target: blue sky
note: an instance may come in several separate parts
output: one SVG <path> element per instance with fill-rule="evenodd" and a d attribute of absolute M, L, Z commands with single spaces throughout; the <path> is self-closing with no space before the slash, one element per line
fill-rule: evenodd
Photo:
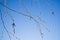
<path fill-rule="evenodd" d="M 10 8 L 19 12 L 21 12 L 28 15 L 30 14 L 40 23 L 42 24 L 39 26 L 43 33 L 44 33 L 43 38 L 43 40 L 60 40 L 60 0 L 33 0 L 31 5 L 31 0 L 23 0 L 24 6 L 21 1 L 22 0 L 6 0 L 6 5 Z M 41 35 L 39 31 L 38 24 L 32 19 L 30 19 L 30 18 L 19 14 L 8 9 L 7 8 L 7 14 L 8 12 L 11 16 L 12 14 L 12 16 L 14 19 L 16 25 L 15 29 L 16 31 L 15 35 L 22 40 L 41 40 L 41 38 L 42 40 Z M 13 31 L 12 26 L 11 24 L 12 22 L 11 18 L 8 14 L 7 16 L 6 11 L 4 7 L 0 4 L 0 9 L 2 13 L 4 22 L 6 27 L 7 28 L 9 32 L 13 33 L 13 32 L 12 29 Z M 0 17 L 0 39 L 1 40 L 1 39 L 2 38 L 2 40 L 9 40 L 9 38 L 6 31 L 4 30 L 3 33 L 3 38 L 2 36 L 1 38 L 2 35 L 2 31 L 4 28 L 3 27 L 2 22 Z M 16 38 L 11 35 L 12 39 L 12 40 L 16 40 L 18 39 L 14 39 Z M 42 20 L 40 21 L 37 16 L 41 17 Z M 50 31 L 49 33 L 48 30 L 47 31 L 45 27 L 47 27 Z M 4 3 L 3 0 L 0 0 L 1 3 Z M 54 13 L 54 15 L 52 15 L 52 10 Z M 28 11 L 28 12 L 27 13 L 27 11 Z M 29 14 L 29 12 L 30 12 L 30 13 Z M 1 17 L 1 14 L 0 16 Z M 5 18 L 5 16 L 6 16 L 6 17 Z"/>

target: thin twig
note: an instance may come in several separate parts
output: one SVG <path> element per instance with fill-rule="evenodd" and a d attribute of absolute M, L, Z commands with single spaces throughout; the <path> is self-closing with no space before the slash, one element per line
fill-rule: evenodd
<path fill-rule="evenodd" d="M 37 20 L 30 15 L 24 14 L 21 12 L 19 12 L 8 7 L 0 2 L 0 4 L 4 7 L 5 7 L 10 10 L 17 13 L 27 17 L 29 17 L 35 21 L 37 23 L 39 23 Z"/>
<path fill-rule="evenodd" d="M 10 34 L 11 35 L 17 39 L 18 40 L 20 40 L 20 38 L 19 38 L 15 35 L 13 33 L 9 32 Z"/>
<path fill-rule="evenodd" d="M 0 9 L 1 20 L 4 28 L 8 35 L 10 40 L 11 40 L 10 34 L 9 33 L 4 23 L 2 16 L 1 10 Z"/>
<path fill-rule="evenodd" d="M 1 11 L 0 10 L 1 20 L 3 24 L 3 26 L 8 35 L 10 40 L 11 40 L 11 36 L 9 35 L 11 35 L 17 39 L 20 40 L 19 38 L 7 30 L 6 26 L 5 25 L 3 20 Z"/>
<path fill-rule="evenodd" d="M 10 15 L 10 17 L 12 21 L 12 25 L 14 35 L 15 33 L 15 27 L 14 18 L 11 16 L 13 15 L 11 15 L 7 12 L 7 8 L 5 8 L 5 15 L 6 13 L 9 17 Z M 4 4 L 5 6 L 7 2 L 5 1 L 7 0 L 4 0 Z"/>

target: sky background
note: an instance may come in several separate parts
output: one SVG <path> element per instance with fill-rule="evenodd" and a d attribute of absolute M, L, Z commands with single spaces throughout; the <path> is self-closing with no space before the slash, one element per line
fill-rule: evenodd
<path fill-rule="evenodd" d="M 60 0 L 29 0 L 23 0 L 23 2 L 20 0 L 6 0 L 6 5 L 10 8 L 15 10 L 19 12 L 21 12 L 28 15 L 30 14 L 37 20 L 38 20 L 39 23 L 41 23 L 40 28 L 44 34 L 43 36 L 43 40 L 60 40 Z M 12 14 L 13 19 L 14 18 L 16 26 L 15 28 L 16 32 L 15 35 L 22 40 L 41 40 L 41 34 L 40 34 L 38 26 L 36 22 L 28 17 L 21 15 L 8 9 L 7 10 L 7 14 L 8 12 L 11 16 Z M 6 14 L 6 11 L 4 7 L 0 4 L 0 9 L 2 13 L 4 22 L 6 27 L 7 28 L 9 32 L 13 33 L 12 29 L 13 31 L 12 26 L 12 24 L 11 26 L 12 22 L 11 17 L 10 16 Z M 4 29 L 2 23 L 1 18 L 0 19 L 0 40 L 9 40 L 9 38 L 5 30 L 2 29 Z M 16 40 L 18 39 L 14 39 L 16 38 L 11 35 L 12 39 L 12 40 Z M 4 1 L 5 0 L 0 0 L 1 3 L 5 4 Z M 39 20 L 39 18 L 37 16 L 41 17 L 42 20 Z M 53 10 L 54 14 L 52 16 L 52 12 Z M 2 30 L 3 32 L 3 37 L 1 37 L 2 35 Z M 46 28 L 47 26 L 48 30 L 46 30 L 45 26 Z M 50 31 L 49 33 L 48 31 L 49 29 Z M 32 5 L 31 2 L 31 1 L 32 1 Z M 23 4 L 24 2 L 24 6 Z M 30 13 L 29 14 L 29 12 L 30 12 Z M 0 16 L 1 17 L 1 14 Z M 6 17 L 5 18 L 5 16 L 6 16 Z"/>

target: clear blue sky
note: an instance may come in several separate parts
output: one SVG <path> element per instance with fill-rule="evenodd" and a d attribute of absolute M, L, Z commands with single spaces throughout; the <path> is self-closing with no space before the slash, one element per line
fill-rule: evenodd
<path fill-rule="evenodd" d="M 42 24 L 40 28 L 41 28 L 42 32 L 45 34 L 43 35 L 44 37 L 43 37 L 43 40 L 60 40 L 60 0 L 33 0 L 33 2 L 31 6 L 31 0 L 23 0 L 24 3 L 25 3 L 25 6 L 24 5 L 23 6 L 21 0 L 6 0 L 6 4 L 9 8 L 13 9 L 19 12 L 21 12 L 25 14 L 28 14 L 29 15 L 29 13 L 27 12 L 27 10 L 32 13 L 31 14 L 36 19 L 38 20 L 38 22 L 41 22 L 43 25 Z M 31 21 L 29 17 L 26 17 L 17 13 L 7 9 L 7 12 L 14 17 L 13 18 L 15 19 L 15 24 L 16 24 L 15 30 L 16 29 L 16 34 L 15 35 L 18 36 L 21 40 L 41 40 L 41 36 L 39 31 L 37 25 L 36 25 L 37 23 L 36 24 L 34 20 L 31 19 Z M 6 14 L 6 11 L 4 10 L 4 7 L 0 4 L 0 9 L 2 11 L 2 14 L 3 14 L 3 19 L 8 30 L 13 33 L 11 23 L 12 21 L 10 17 L 11 17 Z M 4 30 L 4 32 L 3 32 L 3 37 L 2 40 L 9 40 L 9 38 L 5 30 Z M 1 39 L 2 31 L 3 30 L 3 25 L 2 25 L 2 22 L 0 17 L 0 39 Z M 43 21 L 39 21 L 39 19 L 37 18 L 37 16 L 41 16 L 41 17 Z M 44 27 L 47 27 L 50 30 L 50 32 L 47 31 Z M 12 40 L 17 40 L 17 39 L 15 39 L 16 38 L 11 35 L 12 36 Z M 4 3 L 3 0 L 0 0 L 1 3 Z M 52 15 L 52 11 L 54 12 L 54 15 Z M 40 15 L 41 12 L 41 15 Z M 5 16 L 7 16 L 5 17 Z M 46 21 L 44 22 L 44 21 Z M 1 16 L 0 16 L 1 17 Z"/>

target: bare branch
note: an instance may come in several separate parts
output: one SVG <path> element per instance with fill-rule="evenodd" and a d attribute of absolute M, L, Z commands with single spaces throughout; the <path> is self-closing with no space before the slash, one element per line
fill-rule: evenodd
<path fill-rule="evenodd" d="M 10 40 L 11 40 L 10 34 L 9 33 L 6 27 L 5 26 L 2 16 L 1 10 L 0 9 L 1 20 L 4 28 L 8 35 Z"/>
<path fill-rule="evenodd" d="M 10 15 L 10 17 L 12 21 L 12 26 L 14 35 L 15 33 L 15 26 L 16 26 L 14 22 L 14 17 L 13 19 L 12 15 L 9 14 L 7 10 L 7 8 L 5 8 L 5 15 L 6 13 L 9 17 Z M 5 0 L 4 1 L 4 5 L 6 5 L 7 1 Z"/>

